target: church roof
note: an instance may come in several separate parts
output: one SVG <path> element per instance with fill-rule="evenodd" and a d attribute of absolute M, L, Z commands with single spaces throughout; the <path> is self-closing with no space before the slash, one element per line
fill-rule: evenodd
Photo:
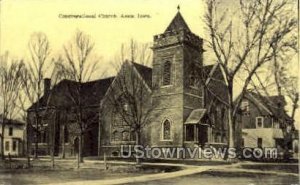
<path fill-rule="evenodd" d="M 40 107 L 49 106 L 57 106 L 59 107 L 74 106 L 74 104 L 70 97 L 71 96 L 77 98 L 76 95 L 79 82 L 77 82 L 70 80 L 64 79 L 57 84 L 50 90 L 51 96 L 50 102 L 49 100 L 49 96 L 42 96 L 40 100 L 32 105 L 29 109 L 33 109 L 37 106 L 38 102 Z M 100 79 L 98 80 L 85 82 L 81 84 L 82 90 L 82 101 L 84 104 L 84 106 L 99 105 L 100 101 L 104 96 L 107 90 L 112 82 L 114 78 L 115 77 L 108 77 L 110 78 Z"/>
<path fill-rule="evenodd" d="M 190 31 L 190 30 L 187 24 L 179 11 L 178 12 L 169 25 L 165 31 L 166 32 L 177 30 L 181 30 L 181 29 L 185 30 Z"/>
<path fill-rule="evenodd" d="M 134 66 L 143 78 L 147 84 L 151 89 L 152 86 L 152 68 L 145 66 L 144 65 L 133 62 L 133 64 Z"/>

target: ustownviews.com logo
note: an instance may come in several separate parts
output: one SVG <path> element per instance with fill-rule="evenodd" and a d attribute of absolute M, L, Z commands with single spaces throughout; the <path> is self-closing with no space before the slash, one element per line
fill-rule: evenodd
<path fill-rule="evenodd" d="M 196 147 L 192 148 L 188 147 L 182 148 L 184 147 L 154 147 L 138 145 L 121 145 L 121 149 L 120 156 L 123 158 L 128 158 L 132 157 L 153 159 L 164 158 L 175 158 L 180 159 L 184 158 L 213 159 L 222 159 L 226 158 L 233 159 L 240 157 L 247 159 L 263 159 L 261 158 L 278 159 L 278 153 L 277 148 L 244 148 L 238 151 L 236 148 L 216 148 L 212 146 L 206 148 Z"/>

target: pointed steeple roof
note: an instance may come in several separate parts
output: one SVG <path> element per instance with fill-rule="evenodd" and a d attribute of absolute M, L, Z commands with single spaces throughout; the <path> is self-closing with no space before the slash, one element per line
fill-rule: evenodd
<path fill-rule="evenodd" d="M 179 9 L 176 15 L 171 22 L 165 31 L 166 32 L 170 31 L 183 29 L 189 31 L 190 31 L 190 30 L 187 24 L 179 11 Z"/>

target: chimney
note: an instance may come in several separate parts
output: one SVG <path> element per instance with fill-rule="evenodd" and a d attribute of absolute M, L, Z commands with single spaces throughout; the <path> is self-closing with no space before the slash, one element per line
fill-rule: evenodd
<path fill-rule="evenodd" d="M 51 84 L 51 79 L 49 78 L 45 78 L 44 81 L 44 96 L 47 95 L 49 95 Z"/>

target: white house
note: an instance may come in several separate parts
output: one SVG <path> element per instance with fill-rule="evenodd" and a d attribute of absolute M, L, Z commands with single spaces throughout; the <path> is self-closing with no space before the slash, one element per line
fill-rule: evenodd
<path fill-rule="evenodd" d="M 4 155 L 9 156 L 7 155 L 15 156 L 19 156 L 23 155 L 24 145 L 24 139 L 25 125 L 26 124 L 16 120 L 6 120 L 7 122 L 4 131 Z M 0 121 L 0 133 L 2 136 L 2 118 Z M 0 146 L 0 151 L 2 154 L 1 148 Z M 1 136 L 0 140 L 1 142 L 1 138 L 2 138 Z"/>

